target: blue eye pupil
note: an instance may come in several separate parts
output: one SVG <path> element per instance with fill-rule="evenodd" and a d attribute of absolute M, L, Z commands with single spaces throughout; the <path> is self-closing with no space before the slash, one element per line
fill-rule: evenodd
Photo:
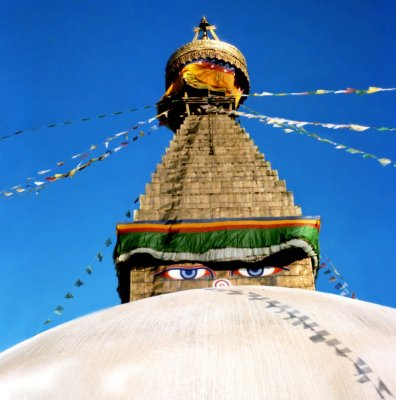
<path fill-rule="evenodd" d="M 248 275 L 254 277 L 261 276 L 263 273 L 264 269 L 262 268 L 249 268 L 245 271 L 247 271 Z"/>
<path fill-rule="evenodd" d="M 184 279 L 194 279 L 197 275 L 197 269 L 181 269 L 180 272 L 180 276 Z"/>

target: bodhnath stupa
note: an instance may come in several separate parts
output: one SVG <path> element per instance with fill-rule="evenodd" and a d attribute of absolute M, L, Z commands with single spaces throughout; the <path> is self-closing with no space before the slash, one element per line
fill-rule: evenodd
<path fill-rule="evenodd" d="M 158 105 L 159 120 L 176 133 L 146 189 L 132 223 L 118 224 L 114 257 L 119 284 L 118 289 L 122 304 L 70 322 L 38 335 L 0 354 L 0 399 L 279 399 L 393 399 L 396 392 L 395 340 L 396 314 L 393 309 L 357 300 L 316 292 L 315 283 L 318 267 L 320 221 L 318 217 L 303 217 L 301 208 L 295 205 L 293 196 L 235 118 L 237 109 L 249 92 L 249 77 L 245 57 L 236 47 L 219 40 L 214 28 L 204 17 L 195 31 L 194 39 L 172 54 L 166 66 L 166 90 Z"/>

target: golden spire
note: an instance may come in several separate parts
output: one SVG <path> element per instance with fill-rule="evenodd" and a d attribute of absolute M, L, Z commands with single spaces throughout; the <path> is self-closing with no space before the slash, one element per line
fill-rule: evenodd
<path fill-rule="evenodd" d="M 209 24 L 205 16 L 203 16 L 198 27 L 194 28 L 195 36 L 194 34 L 193 42 L 197 40 L 209 40 L 208 33 L 209 31 L 211 34 L 213 39 L 215 40 L 219 40 L 219 39 L 215 32 L 216 28 L 216 26 L 212 25 Z M 202 31 L 202 35 L 199 39 L 199 36 Z"/>

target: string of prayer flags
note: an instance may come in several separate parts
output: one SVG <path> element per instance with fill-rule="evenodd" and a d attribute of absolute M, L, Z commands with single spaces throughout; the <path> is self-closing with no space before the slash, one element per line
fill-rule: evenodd
<path fill-rule="evenodd" d="M 327 279 L 332 284 L 336 282 L 333 288 L 339 291 L 340 296 L 347 296 L 353 299 L 357 298 L 355 292 L 351 290 L 348 284 L 332 263 L 330 259 L 326 257 L 326 261 L 321 262 L 325 265 L 321 268 L 326 268 L 324 272 L 325 275 L 332 275 Z"/>
<path fill-rule="evenodd" d="M 118 116 L 123 114 L 135 112 L 140 110 L 147 109 L 154 107 L 155 105 L 142 106 L 144 107 L 132 108 L 127 110 L 121 111 L 117 111 L 104 114 L 100 114 L 96 116 L 80 118 L 75 120 L 66 120 L 61 122 L 53 123 L 42 126 L 38 128 L 33 128 L 15 131 L 15 132 L 2 136 L 0 136 L 0 141 L 7 139 L 20 134 L 39 130 L 67 125 L 75 124 L 75 123 L 91 121 L 97 119 L 101 119 L 112 116 Z"/>
<path fill-rule="evenodd" d="M 294 131 L 301 135 L 310 137 L 315 139 L 321 142 L 327 143 L 334 146 L 338 150 L 344 150 L 348 153 L 353 154 L 357 154 L 361 155 L 364 159 L 371 158 L 377 160 L 381 166 L 385 167 L 391 164 L 396 168 L 396 162 L 390 159 L 378 156 L 373 154 L 367 153 L 364 151 L 349 147 L 345 145 L 323 138 L 316 134 L 307 131 L 303 128 L 301 128 Z"/>
<path fill-rule="evenodd" d="M 358 132 L 362 132 L 368 130 L 376 130 L 381 132 L 390 131 L 396 131 L 396 128 L 390 127 L 378 127 L 366 126 L 355 124 L 339 124 L 316 122 L 312 122 L 292 120 L 283 118 L 263 116 L 264 115 L 253 115 L 239 111 L 238 110 L 237 114 L 249 118 L 260 118 L 265 117 L 270 124 L 279 124 L 293 126 L 297 128 L 303 127 L 307 125 L 311 125 L 318 126 L 329 129 L 346 129 Z M 251 110 L 251 109 L 243 105 L 241 107 L 247 110 Z M 285 130 L 286 133 L 291 133 L 292 131 L 288 129 L 288 131 Z"/>
<path fill-rule="evenodd" d="M 94 262 L 102 262 L 104 258 L 103 251 L 99 250 L 96 255 L 91 262 L 85 269 L 86 276 L 92 276 L 93 272 L 93 268 L 91 264 Z M 63 305 L 58 305 L 53 312 L 59 316 L 63 313 L 64 309 Z M 76 288 L 80 288 L 85 285 L 84 281 L 79 278 L 75 281 L 74 285 Z M 109 236 L 103 243 L 106 249 L 110 247 L 113 243 L 112 239 Z M 71 300 L 75 298 L 74 294 L 70 291 L 63 296 L 67 300 Z M 49 318 L 43 322 L 43 327 L 53 322 L 51 318 Z M 130 208 L 125 214 L 131 216 Z"/>
<path fill-rule="evenodd" d="M 9 189 L 0 191 L 0 195 L 4 197 L 9 197 L 18 194 L 36 192 L 36 193 L 41 186 L 42 189 L 49 184 L 64 178 L 72 178 L 77 173 L 92 165 L 93 163 L 101 161 L 105 159 L 111 155 L 116 153 L 129 145 L 130 141 L 123 141 L 120 146 L 116 147 L 113 149 L 108 149 L 108 143 L 122 136 L 126 136 L 133 128 L 127 130 L 116 134 L 111 137 L 106 138 L 104 145 L 107 150 L 98 157 L 93 157 L 89 159 L 84 163 L 79 163 L 75 168 L 63 173 L 55 173 L 50 169 L 38 171 L 44 173 L 53 173 L 52 175 L 45 176 L 39 180 L 35 180 L 35 178 L 27 178 L 24 184 L 15 185 L 13 189 Z M 80 159 L 85 159 L 94 151 L 99 147 L 96 145 L 92 145 L 88 151 L 84 153 L 77 154 L 71 157 L 73 159 L 79 158 Z M 168 112 L 168 110 L 145 121 L 140 122 L 141 125 L 146 124 L 150 121 L 152 122 L 161 116 Z M 147 135 L 157 130 L 159 128 L 155 125 L 147 129 Z M 134 137 L 134 140 L 144 136 L 146 134 L 143 130 L 142 133 Z M 30 180 L 34 180 L 34 185 L 33 187 Z M 62 162 L 61 167 L 66 163 Z"/>
<path fill-rule="evenodd" d="M 254 114 L 250 114 L 242 112 L 236 111 L 232 111 L 230 114 L 241 116 L 248 118 L 257 118 L 259 122 L 264 123 L 271 126 L 275 128 L 281 128 L 285 133 L 289 133 L 294 132 L 301 135 L 310 137 L 315 139 L 321 142 L 327 143 L 333 146 L 338 150 L 343 150 L 351 154 L 358 154 L 362 156 L 362 158 L 369 159 L 375 159 L 381 166 L 385 167 L 392 164 L 396 168 L 396 162 L 388 158 L 383 157 L 368 153 L 364 151 L 353 148 L 333 141 L 329 139 L 324 138 L 314 133 L 308 132 L 305 128 L 301 126 L 289 125 L 287 123 L 283 122 L 281 118 L 274 118 L 262 115 L 254 111 Z"/>
<path fill-rule="evenodd" d="M 348 88 L 340 90 L 335 90 L 319 89 L 311 91 L 295 92 L 280 92 L 276 93 L 268 92 L 255 93 L 248 95 L 241 95 L 246 97 L 249 96 L 257 97 L 274 96 L 295 96 L 314 95 L 337 94 L 352 94 L 363 95 L 372 94 L 380 92 L 391 91 L 395 91 L 396 88 L 382 88 L 371 86 L 367 89 L 358 89 Z"/>

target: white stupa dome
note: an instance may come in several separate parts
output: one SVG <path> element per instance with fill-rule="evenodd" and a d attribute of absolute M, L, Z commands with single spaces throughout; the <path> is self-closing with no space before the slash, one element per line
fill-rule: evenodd
<path fill-rule="evenodd" d="M 199 289 L 163 295 L 118 306 L 72 321 L 36 336 L 0 354 L 0 400 L 117 399 L 217 399 L 388 399 L 396 394 L 396 311 L 391 308 L 323 293 L 277 287 L 251 286 L 241 286 L 221 289 Z"/>

